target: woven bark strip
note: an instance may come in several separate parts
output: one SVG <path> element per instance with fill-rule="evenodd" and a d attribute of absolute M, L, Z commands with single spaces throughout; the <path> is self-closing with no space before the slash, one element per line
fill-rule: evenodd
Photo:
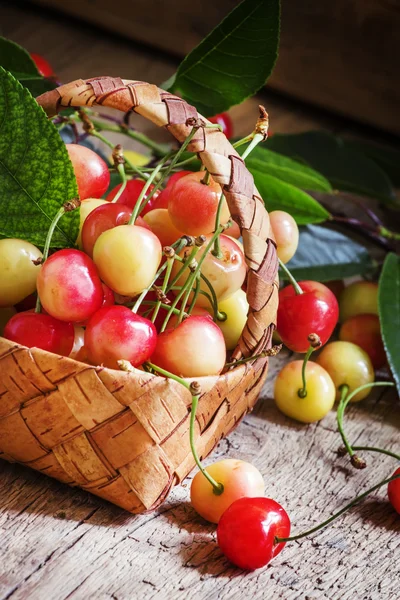
<path fill-rule="evenodd" d="M 152 510 L 161 504 L 174 484 L 179 483 L 195 466 L 189 443 L 191 395 L 181 384 L 141 371 L 130 373 L 92 366 L 36 349 L 28 349 L 0 337 L 0 459 L 19 462 L 68 484 L 81 487 L 134 513 Z M 270 229 L 269 218 L 251 176 L 242 160 L 223 134 L 215 129 L 199 128 L 187 149 L 197 153 L 215 181 L 222 186 L 233 218 L 241 227 L 248 270 L 247 293 L 250 308 L 247 322 L 233 356 L 237 359 L 255 354 L 271 346 L 278 299 L 276 250 Z M 98 77 L 87 80 L 77 80 L 44 94 L 37 99 L 50 117 L 67 107 L 103 105 L 127 112 L 133 110 L 160 126 L 165 126 L 181 144 L 192 130 L 191 122 L 209 122 L 183 100 L 144 82 Z M 267 375 L 268 359 L 264 358 L 238 366 L 219 376 L 198 378 L 202 391 L 196 416 L 195 437 L 199 455 L 204 457 L 234 428 L 246 413 L 252 409 Z"/>

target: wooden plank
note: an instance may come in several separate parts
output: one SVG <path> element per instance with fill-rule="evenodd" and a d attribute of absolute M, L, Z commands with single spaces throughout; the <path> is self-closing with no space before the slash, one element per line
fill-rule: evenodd
<path fill-rule="evenodd" d="M 400 118 L 399 114 L 400 92 L 398 58 L 398 34 L 400 27 L 400 12 L 397 0 L 364 0 L 308 1 L 286 0 L 282 4 L 282 28 L 279 60 L 269 83 L 271 87 L 306 101 L 392 132 L 400 134 Z M 43 5 L 54 7 L 131 38 L 183 57 L 191 49 L 237 4 L 238 0 L 224 0 L 207 4 L 207 11 L 202 3 L 177 0 L 172 4 L 155 2 L 149 4 L 148 0 L 122 0 L 114 5 L 105 0 L 97 0 L 95 6 L 91 0 L 67 3 L 63 0 L 35 0 Z"/>
<path fill-rule="evenodd" d="M 198 517 L 188 502 L 189 480 L 181 487 L 175 489 L 171 497 L 156 514 L 132 516 L 79 490 L 75 490 L 18 466 L 0 462 L 0 560 L 0 598 L 18 600 L 106 598 L 119 600 L 137 598 L 174 598 L 182 600 L 189 594 L 197 599 L 220 598 L 253 598 L 277 597 L 293 600 L 308 598 L 353 600 L 356 588 L 358 598 L 398 598 L 398 567 L 394 557 L 400 549 L 400 520 L 386 500 L 384 489 L 319 535 L 288 545 L 268 568 L 244 575 L 221 556 L 215 541 L 215 528 Z M 273 374 L 288 357 L 283 355 L 273 361 L 268 383 L 256 408 L 229 438 L 221 442 L 211 459 L 234 457 L 252 461 L 265 476 L 267 494 L 283 504 L 291 515 L 294 532 L 310 527 L 343 505 L 355 495 L 393 471 L 394 465 L 390 457 L 368 456 L 369 467 L 363 471 L 354 471 L 345 459 L 336 457 L 339 442 L 334 413 L 316 425 L 305 426 L 295 423 L 278 412 L 271 399 Z M 378 444 L 394 450 L 398 447 L 399 411 L 394 396 L 386 393 L 352 406 L 349 415 L 347 429 L 351 439 L 361 444 Z"/>

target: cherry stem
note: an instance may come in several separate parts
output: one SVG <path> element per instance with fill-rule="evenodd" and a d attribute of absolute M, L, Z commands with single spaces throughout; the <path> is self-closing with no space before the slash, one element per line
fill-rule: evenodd
<path fill-rule="evenodd" d="M 306 353 L 303 361 L 302 370 L 302 386 L 303 387 L 298 390 L 298 394 L 299 398 L 304 398 L 307 396 L 306 377 L 306 368 L 308 361 L 311 356 L 311 355 L 315 349 L 311 344 L 310 346 Z"/>
<path fill-rule="evenodd" d="M 303 291 L 300 287 L 298 283 L 290 271 L 283 262 L 279 259 L 278 258 L 279 265 L 282 270 L 283 270 L 290 282 L 293 286 L 295 290 L 296 295 L 299 295 L 303 293 Z"/>
<path fill-rule="evenodd" d="M 378 447 L 360 446 L 352 446 L 353 450 L 360 451 L 365 451 L 379 453 L 389 456 L 396 459 L 396 460 L 400 461 L 400 455 L 388 450 L 379 448 Z"/>
<path fill-rule="evenodd" d="M 215 231 L 217 230 L 220 224 L 220 216 L 221 214 L 224 197 L 224 193 L 222 192 L 219 199 L 216 215 L 215 226 Z M 214 247 L 211 253 L 219 259 L 221 259 L 223 255 L 222 254 L 220 242 L 220 236 L 217 236 L 215 240 Z"/>
<path fill-rule="evenodd" d="M 161 290 L 165 296 L 165 291 L 168 284 L 174 262 L 174 257 L 170 257 L 172 258 L 167 258 L 167 266 L 166 271 Z M 154 308 L 154 309 L 151 321 L 154 323 L 157 317 L 159 310 L 162 305 L 162 304 L 161 300 L 158 300 Z M 166 305 L 168 310 L 169 309 L 169 305 Z"/>
<path fill-rule="evenodd" d="M 251 142 L 253 138 L 253 133 L 252 133 L 240 139 L 239 140 L 232 144 L 235 149 L 240 147 L 245 144 Z"/>
<path fill-rule="evenodd" d="M 216 495 L 221 495 L 224 490 L 223 484 L 216 481 L 207 471 L 203 466 L 197 452 L 194 436 L 194 432 L 196 419 L 196 415 L 198 404 L 200 394 L 194 394 L 192 393 L 193 387 L 200 387 L 194 382 L 190 383 L 184 379 L 157 366 L 150 362 L 146 362 L 145 365 L 149 367 L 154 371 L 168 378 L 175 380 L 186 388 L 192 395 L 192 403 L 190 419 L 190 444 L 192 453 L 197 466 L 212 486 L 213 490 Z"/>
<path fill-rule="evenodd" d="M 158 304 L 159 301 L 144 300 L 141 304 L 141 305 L 146 306 L 150 306 L 153 308 L 151 308 L 145 313 L 150 313 Z M 160 303 L 160 307 L 169 310 L 170 306 L 171 305 L 161 302 Z M 174 314 L 179 315 L 180 311 L 179 309 L 174 309 L 173 312 Z M 188 316 L 185 312 L 183 316 Z"/>
<path fill-rule="evenodd" d="M 207 255 L 214 243 L 216 238 L 229 226 L 229 222 L 225 225 L 220 225 L 216 232 L 212 236 L 197 264 L 196 268 L 190 273 L 180 291 L 177 295 L 172 305 L 175 308 L 181 298 L 185 293 L 187 289 L 191 290 L 197 275 L 200 271 L 203 263 Z M 166 317 L 162 326 L 160 332 L 164 331 L 168 323 L 171 313 L 170 311 Z M 189 264 L 186 260 L 185 263 Z M 195 248 L 199 248 L 196 245 Z"/>
<path fill-rule="evenodd" d="M 258 354 L 230 362 L 225 364 L 225 368 L 235 367 L 239 365 L 254 361 L 261 358 L 276 356 L 282 348 L 282 344 L 278 344 L 273 346 L 269 349 L 262 352 Z"/>
<path fill-rule="evenodd" d="M 201 274 L 200 272 L 196 277 L 196 284 L 194 293 L 191 302 L 187 311 L 188 316 L 192 313 L 200 292 L 201 276 L 200 278 Z M 187 302 L 188 296 L 189 295 L 187 295 L 182 303 L 181 312 L 179 316 L 178 322 L 179 324 L 182 320 L 184 314 L 184 310 Z"/>
<path fill-rule="evenodd" d="M 112 203 L 116 203 L 125 190 L 127 183 L 127 179 L 125 171 L 124 165 L 125 164 L 121 163 L 117 165 L 117 169 L 122 181 L 121 186 L 114 198 L 113 197 Z"/>
<path fill-rule="evenodd" d="M 205 174 L 203 179 L 201 179 L 201 183 L 204 185 L 209 185 L 210 181 L 210 173 L 206 168 L 205 170 Z"/>
<path fill-rule="evenodd" d="M 138 310 L 145 297 L 157 280 L 167 267 L 167 263 L 166 261 L 157 272 L 152 281 L 150 285 L 142 291 L 142 292 L 138 297 L 135 303 L 132 308 L 132 312 L 137 313 Z"/>
<path fill-rule="evenodd" d="M 345 384 L 340 387 L 341 397 L 337 411 L 337 421 L 338 429 L 342 439 L 345 448 L 350 457 L 354 457 L 355 455 L 354 449 L 350 444 L 344 430 L 344 416 L 345 410 L 350 401 L 361 391 L 377 387 L 393 387 L 396 385 L 392 382 L 374 382 L 372 383 L 365 384 L 357 388 L 348 395 L 349 386 Z"/>
<path fill-rule="evenodd" d="M 265 139 L 263 134 L 259 133 L 254 133 L 254 131 L 252 135 L 251 133 L 251 141 L 241 156 L 242 159 L 245 160 L 257 145 Z"/>
<path fill-rule="evenodd" d="M 163 176 L 154 186 L 149 192 L 150 187 L 160 171 L 163 165 L 171 158 L 174 153 L 170 151 L 160 162 L 151 174 L 147 180 L 138 197 L 128 224 L 133 225 L 140 213 L 161 185 L 168 172 L 166 171 Z"/>
<path fill-rule="evenodd" d="M 400 478 L 400 473 L 383 480 L 355 498 L 336 513 L 320 524 L 311 529 L 299 534 L 285 538 L 275 537 L 274 544 L 284 543 L 301 539 L 314 533 L 324 528 L 354 506 L 364 499 L 369 495 L 380 488 L 392 481 Z"/>

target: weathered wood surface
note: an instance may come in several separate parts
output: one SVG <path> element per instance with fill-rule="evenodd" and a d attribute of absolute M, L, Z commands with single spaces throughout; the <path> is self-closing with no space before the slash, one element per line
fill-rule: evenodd
<path fill-rule="evenodd" d="M 400 118 L 398 107 L 400 100 L 398 53 L 398 38 L 400 23 L 399 0 L 318 0 L 284 0 L 282 4 L 282 23 L 280 53 L 276 68 L 267 85 L 306 101 L 371 124 L 391 132 L 400 133 Z M 120 0 L 117 4 L 105 0 L 85 0 L 65 2 L 65 0 L 34 0 L 39 4 L 56 8 L 131 38 L 173 53 L 178 56 L 184 56 L 231 11 L 240 0 L 221 0 L 207 3 L 176 0 L 172 3 L 144 0 Z"/>
<path fill-rule="evenodd" d="M 135 517 L 79 490 L 74 490 L 27 469 L 0 461 L 0 600 L 85 600 L 200 599 L 224 599 L 345 600 L 397 600 L 399 596 L 400 519 L 387 503 L 384 489 L 320 534 L 290 545 L 265 569 L 247 574 L 232 567 L 220 554 L 215 542 L 215 528 L 198 517 L 188 503 L 189 481 L 174 491 L 170 499 L 157 513 Z M 265 476 L 268 494 L 286 507 L 293 521 L 293 531 L 300 531 L 317 523 L 367 488 L 392 473 L 395 466 L 393 459 L 376 455 L 368 457 L 369 468 L 355 472 L 345 459 L 335 456 L 340 442 L 333 413 L 317 425 L 301 426 L 280 415 L 271 399 L 273 375 L 287 358 L 283 355 L 272 361 L 267 385 L 256 408 L 216 450 L 210 460 L 220 457 L 237 457 L 253 462 Z M 27 46 L 30 50 L 45 54 L 64 81 L 101 72 L 159 82 L 171 74 L 174 64 L 125 42 L 101 38 L 90 28 L 60 22 L 53 18 L 25 12 L 4 3 L 0 5 L 0 32 Z M 347 429 L 352 442 L 399 449 L 400 403 L 389 393 L 379 393 L 350 409 Z M 342 126 L 339 121 L 315 116 L 312 111 L 266 94 L 261 97 L 270 111 L 273 131 L 299 131 L 319 127 L 339 130 Z M 238 134 L 247 133 L 252 124 L 258 99 L 254 99 L 232 110 Z"/>
<path fill-rule="evenodd" d="M 398 555 L 400 548 L 400 519 L 386 500 L 385 491 L 378 493 L 321 533 L 287 546 L 269 567 L 247 575 L 234 568 L 221 556 L 215 541 L 215 528 L 198 517 L 188 502 L 189 481 L 174 491 L 171 497 L 157 513 L 136 517 L 78 490 L 74 490 L 22 467 L 0 462 L 0 598 L 18 600 L 54 600 L 172 598 L 176 599 L 243 598 L 328 599 L 397 599 L 399 582 Z M 279 413 L 270 397 L 273 373 L 287 357 L 283 356 L 272 363 L 269 381 L 256 408 L 227 439 L 221 443 L 211 459 L 229 456 L 252 461 L 266 477 L 267 493 L 286 507 L 293 521 L 293 531 L 300 531 L 315 524 L 365 489 L 391 473 L 394 467 L 393 459 L 376 455 L 368 457 L 368 468 L 362 472 L 353 470 L 346 459 L 336 457 L 339 441 L 333 412 L 319 424 L 307 426 L 296 424 Z M 395 450 L 399 440 L 400 413 L 398 401 L 388 393 L 383 393 L 350 408 L 347 429 L 352 440 L 360 444 L 378 444 Z"/>

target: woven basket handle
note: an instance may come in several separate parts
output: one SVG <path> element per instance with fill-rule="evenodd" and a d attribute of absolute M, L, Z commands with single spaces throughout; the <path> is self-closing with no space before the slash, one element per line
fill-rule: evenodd
<path fill-rule="evenodd" d="M 239 225 L 243 239 L 244 251 L 248 267 L 247 286 L 247 297 L 250 307 L 248 318 L 237 347 L 233 354 L 234 358 L 256 354 L 271 346 L 276 317 L 278 300 L 277 272 L 278 262 L 268 215 L 263 202 L 243 161 L 223 133 L 215 129 L 199 128 L 186 150 L 196 153 L 215 181 L 222 186 L 233 220 Z M 86 80 L 77 80 L 41 95 L 36 99 L 50 118 L 66 107 L 92 106 L 101 105 L 127 112 L 132 110 L 148 119 L 158 126 L 164 126 L 182 144 L 193 128 L 186 124 L 189 118 L 202 118 L 195 108 L 183 100 L 151 84 L 145 82 L 106 77 L 99 77 Z"/>

